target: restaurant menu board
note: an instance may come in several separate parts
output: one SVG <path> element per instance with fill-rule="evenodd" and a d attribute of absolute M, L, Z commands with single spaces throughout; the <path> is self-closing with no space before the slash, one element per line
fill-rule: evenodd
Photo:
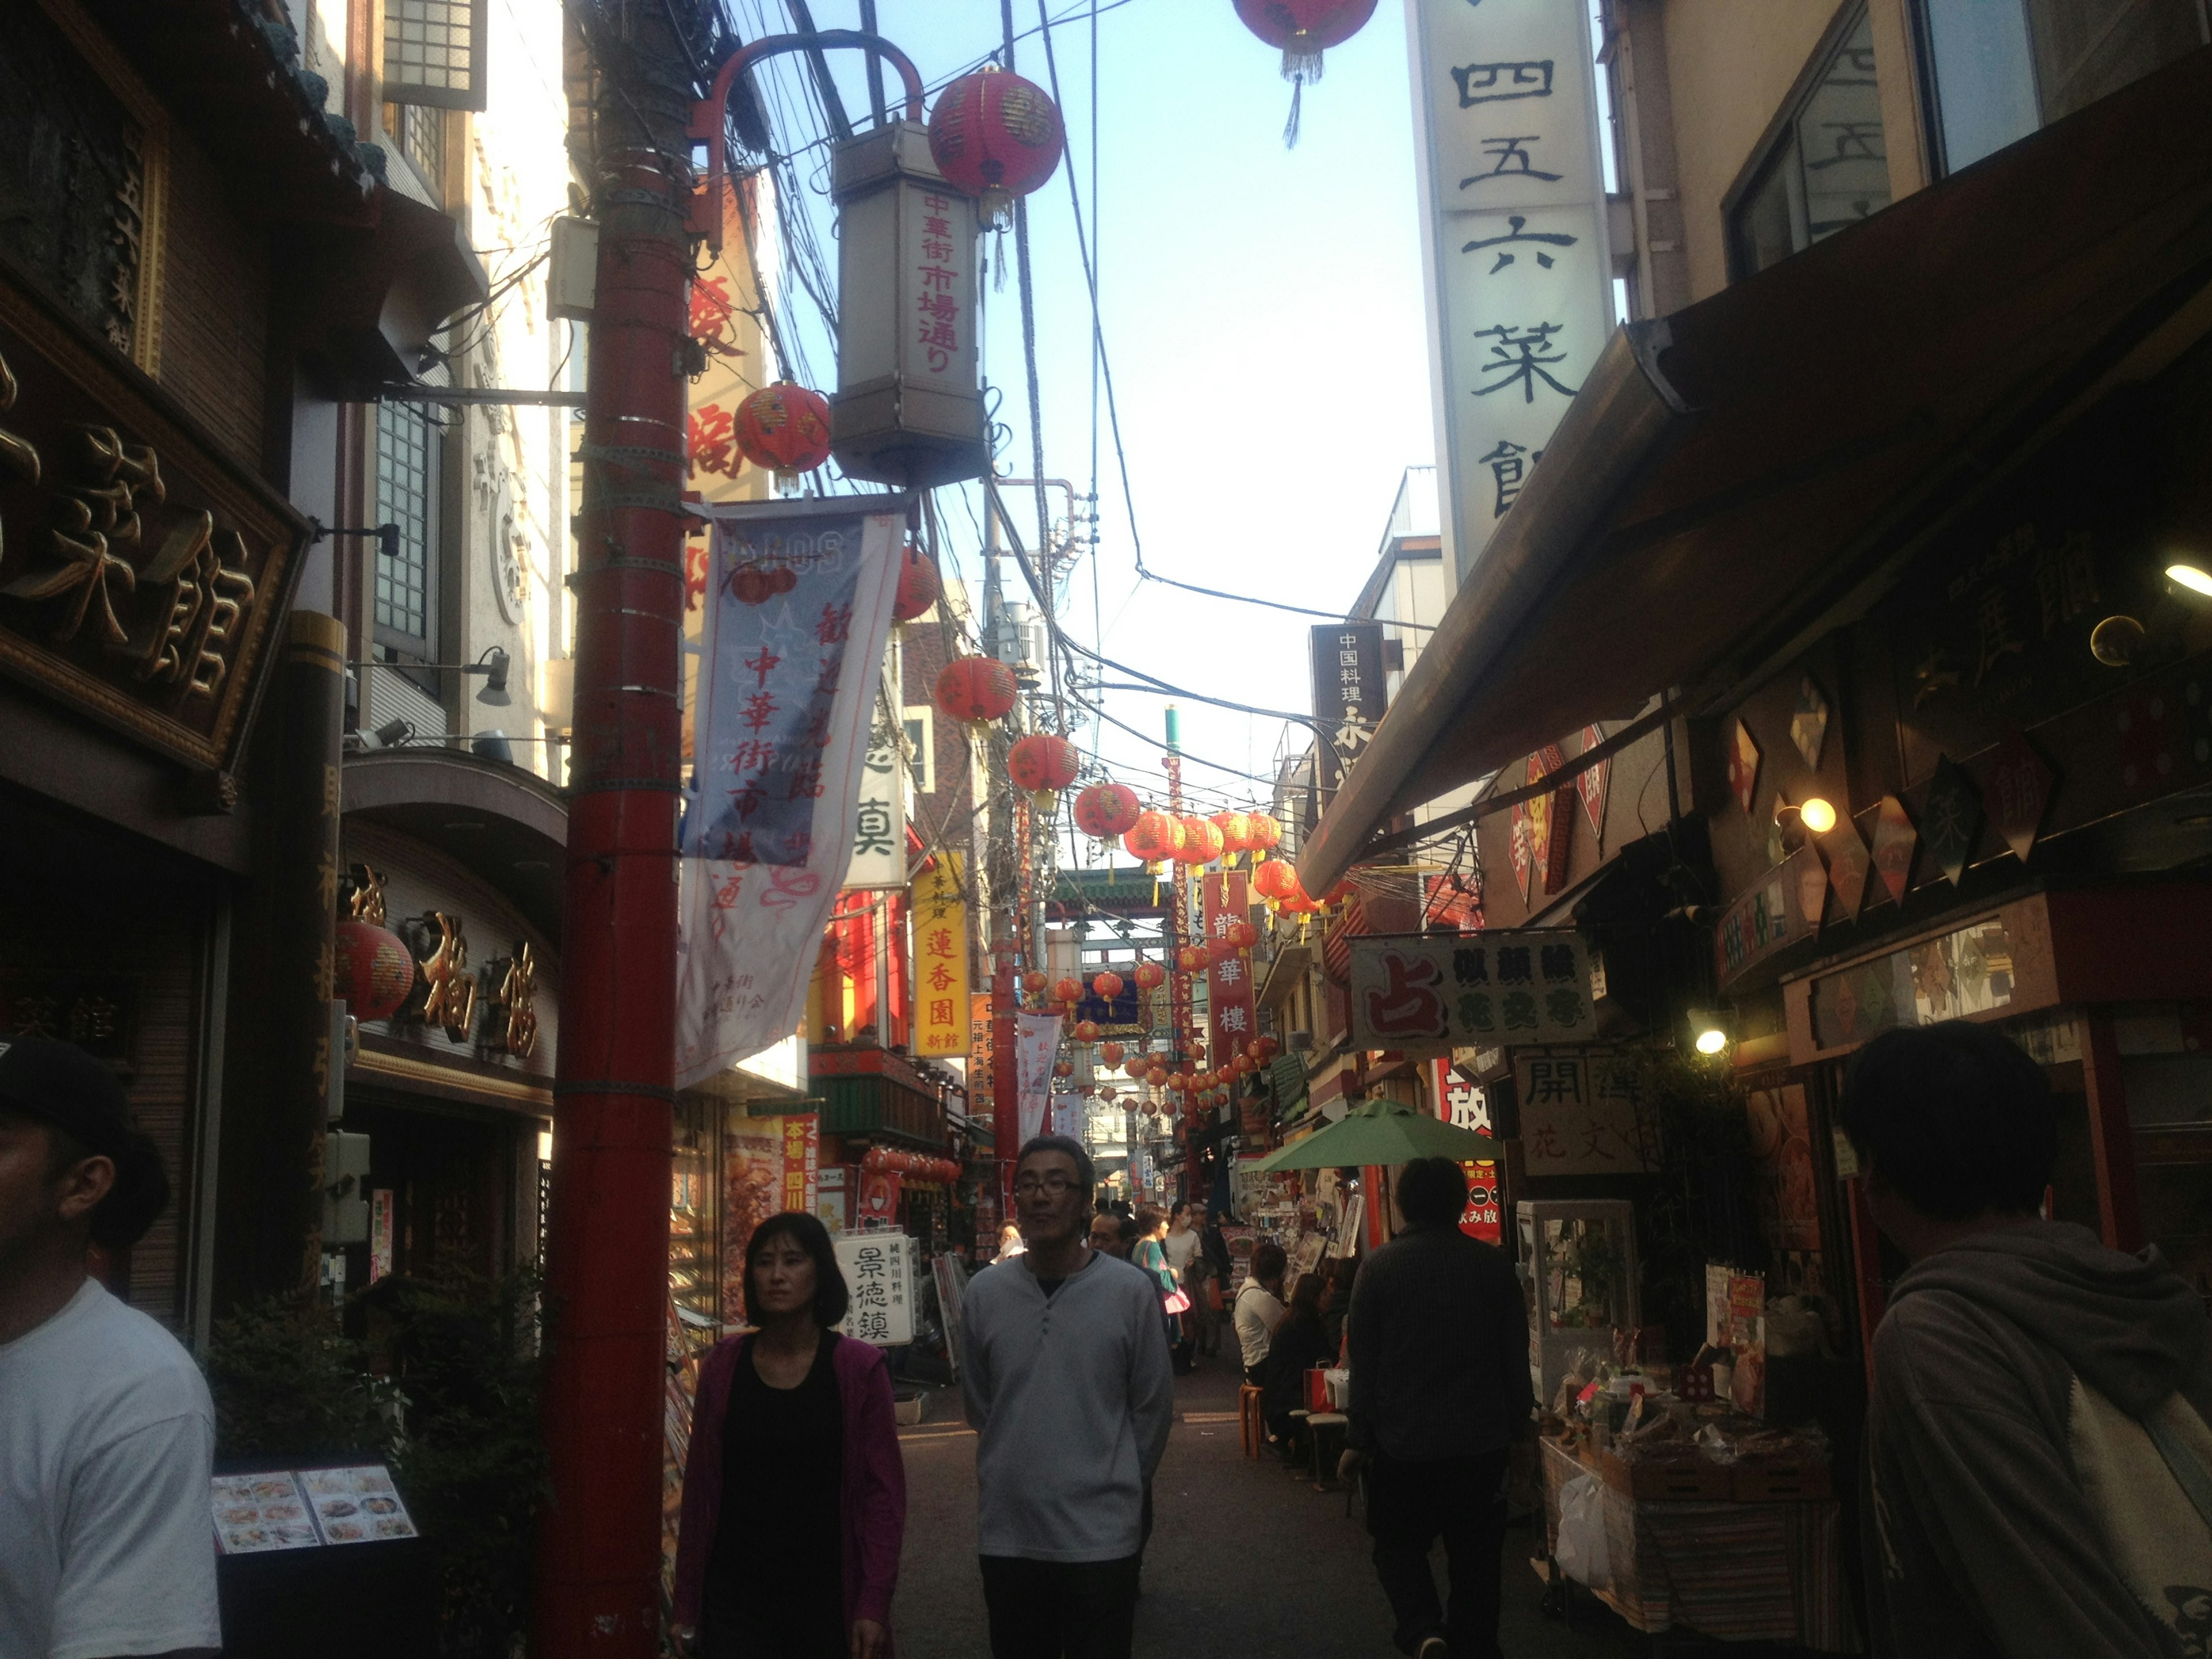
<path fill-rule="evenodd" d="M 284 1471 L 246 1475 L 216 1476 L 212 1482 L 213 1509 L 220 1553 L 228 1555 L 319 1547 L 321 1542 L 295 1475 Z"/>
<path fill-rule="evenodd" d="M 418 1533 L 384 1465 L 216 1476 L 211 1484 L 219 1552 L 228 1555 L 413 1538 Z"/>

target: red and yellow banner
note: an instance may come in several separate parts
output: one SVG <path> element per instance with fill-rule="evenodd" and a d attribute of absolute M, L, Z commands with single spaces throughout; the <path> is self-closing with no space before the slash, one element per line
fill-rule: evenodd
<path fill-rule="evenodd" d="M 940 850 L 913 884 L 914 1053 L 928 1058 L 969 1057 L 971 1016 L 969 985 L 968 911 L 963 891 L 961 859 L 956 852 Z"/>

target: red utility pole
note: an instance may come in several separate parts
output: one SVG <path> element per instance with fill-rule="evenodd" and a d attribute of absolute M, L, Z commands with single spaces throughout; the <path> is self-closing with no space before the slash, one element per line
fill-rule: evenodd
<path fill-rule="evenodd" d="M 678 898 L 674 865 L 680 751 L 678 697 L 683 605 L 691 181 L 684 134 L 690 108 L 666 89 L 686 56 L 662 9 L 635 9 L 628 40 L 593 40 L 601 82 L 595 206 L 600 233 L 589 356 L 577 571 L 578 626 L 563 945 L 563 1025 L 559 1043 L 548 1266 L 551 1355 L 545 1414 L 553 1493 L 540 1527 L 531 1649 L 538 1659 L 649 1659 L 659 1650 L 662 1467 Z"/>
<path fill-rule="evenodd" d="M 692 235 L 708 231 L 719 246 L 723 112 L 732 80 L 771 52 L 858 44 L 890 57 L 908 87 L 909 119 L 921 118 L 921 79 L 909 62 L 872 38 L 838 32 L 757 41 L 726 60 L 707 105 L 689 101 L 692 61 L 669 5 L 630 9 L 622 31 L 594 30 L 598 281 L 589 347 L 577 592 L 579 607 L 563 956 L 564 1022 L 559 1047 L 547 1283 L 553 1330 L 545 1415 L 553 1495 L 541 1521 L 532 1611 L 532 1659 L 652 1659 L 660 1650 L 661 1504 L 677 945 L 676 825 L 680 781 L 679 669 L 683 604 Z M 688 161 L 694 133 L 708 144 L 712 179 L 702 198 Z"/>

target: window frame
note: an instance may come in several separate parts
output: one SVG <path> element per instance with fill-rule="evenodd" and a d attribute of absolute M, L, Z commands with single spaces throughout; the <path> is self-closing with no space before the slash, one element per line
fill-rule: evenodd
<path fill-rule="evenodd" d="M 416 636 L 385 621 L 378 587 L 383 554 L 374 543 L 369 544 L 364 611 L 370 621 L 372 641 L 386 662 L 403 670 L 435 662 L 441 605 L 441 541 L 443 528 L 443 433 L 428 409 L 393 401 L 377 404 L 369 427 L 370 462 L 368 480 L 375 523 L 386 522 L 383 427 L 386 410 L 418 422 L 423 443 L 423 484 L 421 506 L 422 527 L 422 634 Z M 439 694 L 435 672 L 410 674 L 433 697 Z"/>
<path fill-rule="evenodd" d="M 1843 0 L 1720 202 L 1724 252 L 1730 285 L 1758 275 L 1759 268 L 1749 264 L 1739 225 L 1739 215 L 1772 167 L 1782 164 L 1786 152 L 1799 148 L 1798 125 L 1810 100 L 1823 83 L 1826 65 L 1870 14 L 1870 0 Z M 1801 214 L 1809 220 L 1809 210 L 1804 206 L 1802 173 L 1790 187 L 1794 228 Z M 1792 257 L 1815 245 L 1808 240 L 1805 247 L 1794 248 Z M 1884 131 L 1885 149 L 1893 137 Z"/>

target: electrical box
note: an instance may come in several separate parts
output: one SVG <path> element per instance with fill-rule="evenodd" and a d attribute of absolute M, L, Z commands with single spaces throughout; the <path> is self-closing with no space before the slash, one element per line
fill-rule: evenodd
<path fill-rule="evenodd" d="M 597 257 L 599 228 L 595 221 L 564 216 L 552 221 L 546 288 L 548 316 L 588 323 L 595 309 Z"/>
<path fill-rule="evenodd" d="M 345 1072 L 355 1063 L 358 1052 L 358 1024 L 345 1000 L 337 998 L 328 1004 L 328 1036 L 325 1058 L 325 1121 L 336 1123 L 343 1116 L 345 1098 Z"/>
<path fill-rule="evenodd" d="M 980 380 L 978 230 L 975 204 L 945 184 L 930 154 L 927 128 L 918 122 L 884 125 L 838 146 L 832 162 L 832 195 L 839 213 L 839 381 L 831 402 L 832 452 L 847 477 L 917 489 L 981 477 L 989 471 L 990 455 Z"/>
<path fill-rule="evenodd" d="M 333 1130 L 325 1136 L 324 1166 L 325 1191 L 322 1235 L 324 1246 L 366 1243 L 369 1237 L 370 1208 L 367 1187 L 370 1171 L 370 1136 Z"/>

